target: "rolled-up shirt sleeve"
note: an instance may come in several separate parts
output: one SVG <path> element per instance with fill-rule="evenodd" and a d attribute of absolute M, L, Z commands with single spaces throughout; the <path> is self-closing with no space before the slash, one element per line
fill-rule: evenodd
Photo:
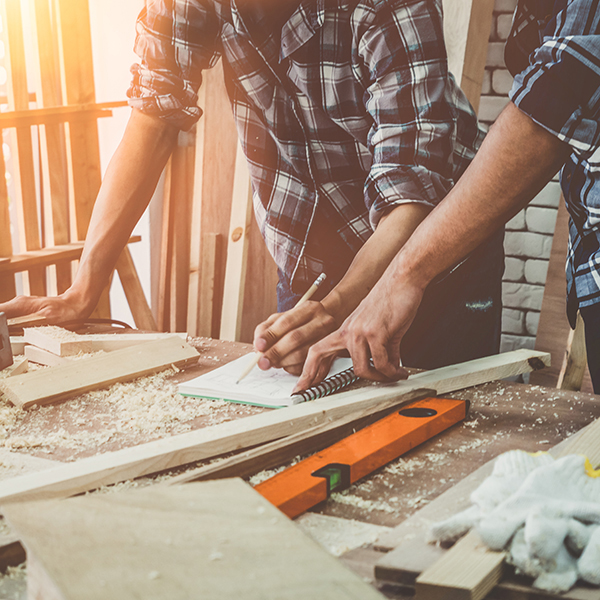
<path fill-rule="evenodd" d="M 585 153 L 593 151 L 597 144 L 600 115 L 600 15 L 597 10 L 589 11 L 590 0 L 573 0 L 549 22 L 544 33 L 541 46 L 530 56 L 530 65 L 515 78 L 509 97 L 517 107 L 550 132 L 571 145 L 576 152 Z"/>
<path fill-rule="evenodd" d="M 369 23 L 360 33 L 359 52 L 371 83 L 365 91 L 365 106 L 374 121 L 368 136 L 368 144 L 373 160 L 365 185 L 364 193 L 371 223 L 375 227 L 383 215 L 395 206 L 405 203 L 420 203 L 433 207 L 443 199 L 453 185 L 457 120 L 461 111 L 456 108 L 457 97 L 449 98 L 456 88 L 449 78 L 443 36 L 441 15 L 435 3 L 426 1 L 373 1 L 373 12 Z M 480 134 L 474 116 L 464 96 L 459 92 L 458 104 L 463 103 L 462 107 L 472 125 L 473 145 Z"/>
<path fill-rule="evenodd" d="M 218 42 L 220 27 L 219 19 L 208 3 L 186 0 L 147 0 L 145 8 L 141 12 L 136 23 L 136 39 L 134 49 L 141 61 L 130 68 L 133 76 L 128 93 L 129 105 L 147 114 L 160 117 L 179 129 L 188 130 L 201 116 L 197 93 L 201 83 L 203 70 L 215 65 L 220 55 Z"/>

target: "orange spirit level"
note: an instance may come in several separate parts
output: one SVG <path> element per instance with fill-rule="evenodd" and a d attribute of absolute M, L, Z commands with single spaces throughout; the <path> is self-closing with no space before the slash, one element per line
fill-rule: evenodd
<path fill-rule="evenodd" d="M 255 489 L 290 518 L 297 516 L 328 498 L 332 491 L 343 490 L 358 480 L 465 418 L 469 407 L 468 401 L 442 398 L 427 398 L 407 405 L 386 417 L 257 485 Z"/>

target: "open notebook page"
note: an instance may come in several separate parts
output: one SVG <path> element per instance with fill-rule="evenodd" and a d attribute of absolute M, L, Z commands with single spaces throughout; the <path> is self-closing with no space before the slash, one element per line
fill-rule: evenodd
<path fill-rule="evenodd" d="M 302 400 L 298 397 L 291 397 L 292 392 L 299 377 L 290 374 L 281 369 L 271 369 L 267 371 L 263 371 L 256 367 L 240 382 L 235 383 L 252 359 L 256 356 L 253 352 L 225 365 L 182 384 L 178 386 L 179 393 L 189 396 L 217 399 L 268 407 L 282 407 L 292 405 Z M 336 374 L 352 366 L 351 358 L 336 358 L 328 375 Z"/>

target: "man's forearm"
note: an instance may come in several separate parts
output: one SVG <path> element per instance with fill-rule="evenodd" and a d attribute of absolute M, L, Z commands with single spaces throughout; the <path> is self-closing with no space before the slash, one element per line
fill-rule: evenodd
<path fill-rule="evenodd" d="M 94 207 L 77 276 L 73 284 L 65 295 L 77 301 L 91 311 L 108 280 L 121 253 L 134 227 L 150 201 L 161 173 L 176 143 L 177 131 L 155 118 L 133 111 L 123 138 L 110 163 Z"/>
<path fill-rule="evenodd" d="M 423 290 L 434 277 L 462 259 L 528 203 L 544 186 L 564 163 L 569 153 L 569 146 L 537 124 L 510 103 L 492 127 L 474 160 L 452 191 L 417 229 L 390 265 L 385 275 L 404 285 L 408 283 Z"/>
<path fill-rule="evenodd" d="M 347 272 L 339 283 L 322 302 L 325 309 L 338 321 L 338 325 L 357 307 L 360 302 L 369 292 L 385 271 L 390 263 L 418 226 L 429 213 L 431 208 L 421 203 L 407 203 L 395 207 L 389 214 L 382 218 L 376 230 L 353 260 Z"/>

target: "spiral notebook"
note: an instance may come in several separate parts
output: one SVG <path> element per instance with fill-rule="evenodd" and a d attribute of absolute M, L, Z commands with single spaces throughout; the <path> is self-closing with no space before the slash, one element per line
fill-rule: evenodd
<path fill-rule="evenodd" d="M 255 367 L 241 382 L 235 383 L 255 354 L 251 353 L 189 381 L 179 384 L 178 390 L 181 395 L 223 400 L 265 407 L 280 408 L 325 396 L 348 385 L 357 379 L 352 370 L 352 362 L 350 358 L 336 358 L 327 378 L 318 385 L 300 394 L 291 395 L 299 377 L 290 374 L 281 369 L 271 369 L 265 372 Z"/>

